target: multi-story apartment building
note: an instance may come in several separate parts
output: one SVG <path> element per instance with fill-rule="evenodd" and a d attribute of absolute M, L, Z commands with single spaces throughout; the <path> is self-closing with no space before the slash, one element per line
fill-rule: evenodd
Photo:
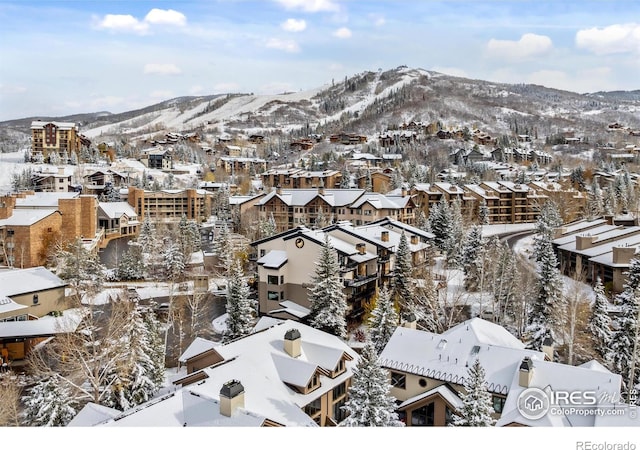
<path fill-rule="evenodd" d="M 298 168 L 290 168 L 288 169 L 271 169 L 261 174 L 262 181 L 265 188 L 280 187 L 287 189 L 310 188 L 317 188 L 321 186 L 330 189 L 339 188 L 342 177 L 342 173 L 334 170 L 316 171 L 309 171 Z"/>
<path fill-rule="evenodd" d="M 127 201 L 134 209 L 138 217 L 144 218 L 148 215 L 152 219 L 163 221 L 179 221 L 184 214 L 188 219 L 200 222 L 207 220 L 210 215 L 211 209 L 212 193 L 201 189 L 168 189 L 157 191 L 147 190 L 130 186 L 127 195 Z"/>
<path fill-rule="evenodd" d="M 36 193 L 32 191 L 26 191 L 0 198 L 0 264 L 23 268 L 44 265 L 49 252 L 54 244 L 65 244 L 73 242 L 78 238 L 86 240 L 89 247 L 95 248 L 102 235 L 97 228 L 97 197 L 90 195 L 81 195 L 75 192 L 55 193 Z"/>
<path fill-rule="evenodd" d="M 324 216 L 325 220 L 340 221 L 347 220 L 352 222 L 356 225 L 363 225 L 386 217 L 390 217 L 411 224 L 415 221 L 415 205 L 411 197 L 405 192 L 398 195 L 385 195 L 378 193 L 368 193 L 361 189 L 327 189 L 323 187 L 315 189 L 287 189 L 277 188 L 266 195 L 256 205 L 260 216 L 263 220 L 267 220 L 273 215 L 278 231 L 284 231 L 300 225 L 314 225 L 319 216 Z"/>
<path fill-rule="evenodd" d="M 366 303 L 372 298 L 378 286 L 389 281 L 395 265 L 395 256 L 402 232 L 406 235 L 415 267 L 425 262 L 433 235 L 390 218 L 386 218 L 375 223 L 357 227 L 348 222 L 340 222 L 318 230 L 311 230 L 305 227 L 297 227 L 271 237 L 253 242 L 258 268 L 258 290 L 260 314 L 283 318 L 302 320 L 309 314 L 310 303 L 308 297 L 309 282 L 316 269 L 316 264 L 326 238 L 335 251 L 348 304 L 347 321 L 357 323 L 361 320 Z"/>
<path fill-rule="evenodd" d="M 50 152 L 56 152 L 61 156 L 66 153 L 70 158 L 71 152 L 79 153 L 83 147 L 88 148 L 91 143 L 87 138 L 79 133 L 79 128 L 78 124 L 71 122 L 49 122 L 38 120 L 32 122 L 31 126 L 32 138 L 32 154 L 41 154 L 46 158 Z"/>
<path fill-rule="evenodd" d="M 37 192 L 61 192 L 74 191 L 75 189 L 72 185 L 72 173 L 63 167 L 56 168 L 51 168 L 54 170 L 43 170 L 32 175 L 32 183 L 33 189 Z"/>
<path fill-rule="evenodd" d="M 229 175 L 252 174 L 256 174 L 261 173 L 267 170 L 267 163 L 265 159 L 254 157 L 220 157 L 217 162 L 216 166 Z"/>

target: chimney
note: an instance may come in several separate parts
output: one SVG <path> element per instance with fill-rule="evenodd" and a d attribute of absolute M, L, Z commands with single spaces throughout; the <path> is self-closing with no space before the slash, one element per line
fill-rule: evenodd
<path fill-rule="evenodd" d="M 323 195 L 325 194 L 324 189 L 324 183 L 323 179 L 320 179 L 320 184 L 318 188 L 318 193 L 319 195 Z"/>
<path fill-rule="evenodd" d="M 533 365 L 532 361 L 530 357 L 525 357 L 522 362 L 519 368 L 519 386 L 526 388 L 529 387 L 532 380 L 533 374 Z"/>
<path fill-rule="evenodd" d="M 576 236 L 576 250 L 585 250 L 591 248 L 596 240 L 596 236 L 587 235 L 589 236 Z"/>
<path fill-rule="evenodd" d="M 554 229 L 554 239 L 555 239 L 559 238 L 568 231 L 567 228 L 568 227 L 559 227 Z"/>
<path fill-rule="evenodd" d="M 278 195 L 282 195 L 282 190 L 281 185 L 278 184 L 276 188 L 276 194 Z"/>
<path fill-rule="evenodd" d="M 237 380 L 232 380 L 224 383 L 220 391 L 220 413 L 225 416 L 231 417 L 238 408 L 244 408 L 244 386 Z"/>
<path fill-rule="evenodd" d="M 613 252 L 613 261 L 612 259 L 613 264 L 629 264 L 632 258 L 634 258 L 636 251 L 636 247 L 631 247 L 615 246 L 612 248 Z"/>
<path fill-rule="evenodd" d="M 63 167 L 58 167 L 58 175 L 64 175 L 65 173 L 65 168 Z"/>
<path fill-rule="evenodd" d="M 410 243 L 413 245 L 417 245 L 419 243 L 419 239 L 417 235 L 412 235 L 410 239 Z"/>
<path fill-rule="evenodd" d="M 416 327 L 417 321 L 416 315 L 412 312 L 407 312 L 403 314 L 402 318 L 402 322 L 401 326 L 405 328 L 414 329 L 415 331 Z"/>
<path fill-rule="evenodd" d="M 549 361 L 553 361 L 554 357 L 554 345 L 553 340 L 550 336 L 546 336 L 543 340 L 542 345 L 542 350 L 545 354 Z"/>
<path fill-rule="evenodd" d="M 357 243 L 356 246 L 356 250 L 362 255 L 366 253 L 366 244 L 364 243 Z"/>
<path fill-rule="evenodd" d="M 289 356 L 296 358 L 301 355 L 301 335 L 298 329 L 290 329 L 285 333 L 284 340 L 284 349 Z"/>
<path fill-rule="evenodd" d="M 381 241 L 386 242 L 390 241 L 389 240 L 389 231 L 382 231 L 381 234 Z"/>
<path fill-rule="evenodd" d="M 402 197 L 406 197 L 407 193 L 407 188 L 404 186 L 402 186 L 401 191 L 401 195 Z"/>

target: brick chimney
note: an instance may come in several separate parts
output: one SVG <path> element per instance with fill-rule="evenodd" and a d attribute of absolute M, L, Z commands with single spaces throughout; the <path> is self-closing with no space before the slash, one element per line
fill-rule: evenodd
<path fill-rule="evenodd" d="M 358 254 L 364 255 L 366 252 L 366 244 L 364 243 L 357 243 L 356 246 L 356 250 L 360 253 Z"/>
<path fill-rule="evenodd" d="M 389 231 L 382 231 L 381 234 L 381 241 L 385 242 L 389 242 Z"/>
<path fill-rule="evenodd" d="M 419 239 L 417 235 L 412 235 L 410 239 L 410 243 L 413 245 L 417 245 L 419 243 Z"/>
<path fill-rule="evenodd" d="M 530 357 L 525 357 L 521 363 L 519 370 L 519 386 L 526 388 L 529 387 L 532 380 L 533 374 L 533 365 L 532 361 Z"/>
<path fill-rule="evenodd" d="M 290 329 L 285 333 L 284 340 L 284 349 L 289 356 L 296 358 L 301 355 L 301 335 L 298 329 Z"/>
<path fill-rule="evenodd" d="M 320 183 L 318 189 L 318 194 L 324 196 L 325 193 L 324 188 L 324 183 L 323 179 L 320 179 Z"/>
<path fill-rule="evenodd" d="M 276 194 L 278 195 L 282 195 L 282 189 L 281 185 L 277 185 L 276 190 Z"/>
<path fill-rule="evenodd" d="M 406 197 L 407 193 L 407 188 L 404 186 L 402 186 L 401 191 L 401 195 L 402 197 Z"/>
<path fill-rule="evenodd" d="M 615 246 L 612 248 L 613 254 L 613 261 L 612 259 L 613 264 L 629 264 L 631 260 L 635 255 L 637 248 L 635 247 L 631 247 Z"/>
<path fill-rule="evenodd" d="M 244 386 L 237 380 L 232 380 L 224 383 L 220 391 L 220 413 L 225 416 L 231 417 L 238 408 L 244 408 Z"/>
<path fill-rule="evenodd" d="M 16 201 L 16 197 L 9 195 L 0 198 L 0 219 L 6 219 L 12 216 Z"/>
<path fill-rule="evenodd" d="M 593 247 L 595 240 L 596 242 L 597 236 L 587 235 L 585 236 L 576 236 L 576 250 L 585 250 L 590 248 Z"/>

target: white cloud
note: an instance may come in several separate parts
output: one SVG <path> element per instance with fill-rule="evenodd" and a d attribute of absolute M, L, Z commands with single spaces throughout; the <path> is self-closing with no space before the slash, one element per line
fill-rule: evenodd
<path fill-rule="evenodd" d="M 142 21 L 131 15 L 107 14 L 102 18 L 94 17 L 93 19 L 96 27 L 100 29 L 104 29 L 112 31 L 127 32 L 132 32 L 141 34 L 145 34 L 149 31 L 150 25 L 163 25 L 184 26 L 186 23 L 186 16 L 178 11 L 172 10 L 163 10 L 155 8 L 150 10 Z"/>
<path fill-rule="evenodd" d="M 144 21 L 148 23 L 155 24 L 169 25 L 184 26 L 186 23 L 186 16 L 179 12 L 171 9 L 165 10 L 154 8 L 149 11 L 145 17 Z"/>
<path fill-rule="evenodd" d="M 0 93 L 9 95 L 12 94 L 21 94 L 27 92 L 27 88 L 23 86 L 17 85 L 7 85 L 0 83 Z"/>
<path fill-rule="evenodd" d="M 610 77 L 613 73 L 610 67 L 599 67 L 590 69 L 579 70 L 575 73 L 571 74 L 558 70 L 541 70 L 533 72 L 527 76 L 527 82 L 553 88 L 565 90 L 579 93 L 594 92 L 602 90 L 615 90 L 615 84 L 610 81 Z"/>
<path fill-rule="evenodd" d="M 274 0 L 288 10 L 301 10 L 307 12 L 335 12 L 340 10 L 340 6 L 332 0 Z"/>
<path fill-rule="evenodd" d="M 299 52 L 300 48 L 296 42 L 292 40 L 283 40 L 276 38 L 271 38 L 265 44 L 267 48 L 282 50 L 291 53 Z"/>
<path fill-rule="evenodd" d="M 293 32 L 300 32 L 306 29 L 306 21 L 302 19 L 299 20 L 297 19 L 290 18 L 281 24 L 281 28 L 286 31 Z"/>
<path fill-rule="evenodd" d="M 173 75 L 182 73 L 180 68 L 174 64 L 170 63 L 147 63 L 144 67 L 144 73 L 147 74 Z"/>
<path fill-rule="evenodd" d="M 190 95 L 196 95 L 202 92 L 204 88 L 200 85 L 195 85 L 188 89 L 190 90 L 188 91 Z"/>
<path fill-rule="evenodd" d="M 575 40 L 577 48 L 582 48 L 590 51 L 598 55 L 632 52 L 640 53 L 640 24 L 634 23 L 616 24 L 601 28 L 594 27 L 594 28 L 579 30 L 576 34 Z"/>
<path fill-rule="evenodd" d="M 353 35 L 352 34 L 351 30 L 345 27 L 341 27 L 333 33 L 334 36 L 343 39 L 349 38 Z"/>
<path fill-rule="evenodd" d="M 144 33 L 148 30 L 148 24 L 140 21 L 131 15 L 106 14 L 102 19 L 95 19 L 97 28 L 106 29 L 112 31 Z"/>
<path fill-rule="evenodd" d="M 512 59 L 522 59 L 530 57 L 542 55 L 550 51 L 553 47 L 552 41 L 549 37 L 542 35 L 538 35 L 530 33 L 526 33 L 517 41 L 491 39 L 488 43 L 487 48 L 491 54 L 501 58 Z"/>

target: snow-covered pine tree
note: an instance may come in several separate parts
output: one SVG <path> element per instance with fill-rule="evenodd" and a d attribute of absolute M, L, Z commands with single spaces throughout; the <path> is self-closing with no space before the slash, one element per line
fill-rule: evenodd
<path fill-rule="evenodd" d="M 165 343 L 164 343 L 162 326 L 155 313 L 151 307 L 143 307 L 139 306 L 146 329 L 148 342 L 148 353 L 151 359 L 152 367 L 150 377 L 154 384 L 161 387 L 165 380 Z"/>
<path fill-rule="evenodd" d="M 458 266 L 460 257 L 461 246 L 464 239 L 463 219 L 462 212 L 462 207 L 460 199 L 456 198 L 452 203 L 450 209 L 450 234 L 445 238 L 444 245 L 444 249 L 446 256 L 447 264 L 453 267 Z"/>
<path fill-rule="evenodd" d="M 536 253 L 538 279 L 537 280 L 537 296 L 533 301 L 529 311 L 526 332 L 529 337 L 528 347 L 537 350 L 541 350 L 543 341 L 547 336 L 557 343 L 556 334 L 564 322 L 566 313 L 565 300 L 563 296 L 562 279 L 558 268 L 558 264 L 549 235 L 542 234 L 535 249 Z"/>
<path fill-rule="evenodd" d="M 164 271 L 168 279 L 175 282 L 181 280 L 185 273 L 186 266 L 183 254 L 178 243 L 170 241 L 166 243 L 165 249 L 162 254 L 163 256 L 163 265 Z"/>
<path fill-rule="evenodd" d="M 461 263 L 464 275 L 464 286 L 467 291 L 471 292 L 475 292 L 479 289 L 483 288 L 482 283 L 484 275 L 484 251 L 485 243 L 479 226 L 473 226 L 467 235 L 462 248 L 461 259 Z"/>
<path fill-rule="evenodd" d="M 404 426 L 395 411 L 395 398 L 390 393 L 389 375 L 387 371 L 381 367 L 378 361 L 378 355 L 372 342 L 368 337 L 356 366 L 353 371 L 351 385 L 348 391 L 348 399 L 343 407 L 348 415 L 338 426 L 345 427 L 377 427 Z"/>
<path fill-rule="evenodd" d="M 55 373 L 50 376 L 42 379 L 37 382 L 22 399 L 24 405 L 23 416 L 24 423 L 28 425 L 41 427 L 66 426 L 77 413 L 77 405 L 75 399 L 67 382 L 59 377 Z"/>
<path fill-rule="evenodd" d="M 419 208 L 417 213 L 416 214 L 416 227 L 424 231 L 429 231 L 429 224 L 428 219 L 424 212 L 421 208 Z"/>
<path fill-rule="evenodd" d="M 489 209 L 487 204 L 484 198 L 483 198 L 479 205 L 478 210 L 478 223 L 481 225 L 488 225 L 489 223 Z"/>
<path fill-rule="evenodd" d="M 340 189 L 348 189 L 350 188 L 351 180 L 351 175 L 347 169 L 346 168 L 346 167 L 342 169 L 341 173 L 341 177 L 340 186 L 339 184 Z"/>
<path fill-rule="evenodd" d="M 415 302 L 415 290 L 413 286 L 413 263 L 411 259 L 411 251 L 409 248 L 409 243 L 407 236 L 403 230 L 400 236 L 400 240 L 396 254 L 395 264 L 393 270 L 392 298 L 395 303 L 400 306 L 400 312 L 413 311 Z"/>
<path fill-rule="evenodd" d="M 617 329 L 613 332 L 610 343 L 610 353 L 611 369 L 623 377 L 624 391 L 628 391 L 630 386 L 636 386 L 640 381 L 640 345 L 634 345 L 640 337 L 638 320 L 640 289 L 640 258 L 634 258 L 630 262 L 627 278 L 621 293 L 616 296 L 615 303 L 620 307 L 620 316 L 617 320 L 618 324 Z M 631 367 L 635 365 L 635 372 L 631 381 Z"/>
<path fill-rule="evenodd" d="M 595 299 L 592 305 L 589 323 L 589 329 L 594 349 L 599 357 L 600 361 L 606 366 L 610 366 L 609 355 L 609 349 L 611 345 L 612 332 L 611 325 L 611 319 L 607 311 L 609 304 L 601 279 L 598 276 L 594 289 Z"/>
<path fill-rule="evenodd" d="M 434 245 L 443 252 L 445 251 L 445 242 L 447 238 L 451 233 L 451 218 L 449 205 L 443 195 L 440 201 L 430 207 L 428 219 L 430 229 L 434 236 Z"/>
<path fill-rule="evenodd" d="M 462 410 L 454 416 L 453 426 L 462 426 L 485 427 L 495 425 L 495 420 L 491 417 L 494 412 L 491 395 L 487 390 L 485 376 L 485 371 L 477 358 L 472 365 L 468 368 L 467 375 L 464 380 L 464 393 L 461 395 L 463 404 Z"/>
<path fill-rule="evenodd" d="M 145 217 L 141 226 L 139 235 L 137 241 L 142 245 L 143 253 L 151 253 L 155 250 L 156 240 L 156 231 L 155 226 L 151 219 L 149 214 L 147 213 Z"/>
<path fill-rule="evenodd" d="M 227 292 L 226 311 L 228 315 L 226 322 L 226 328 L 223 339 L 226 342 L 245 336 L 251 333 L 255 320 L 255 302 L 249 298 L 249 287 L 245 279 L 242 267 L 240 261 L 236 260 L 232 265 L 227 280 Z"/>
<path fill-rule="evenodd" d="M 331 245 L 327 234 L 318 259 L 310 288 L 308 297 L 311 304 L 311 326 L 342 338 L 346 336 L 346 316 L 347 302 L 339 276 L 339 268 L 336 257 L 335 251 Z"/>
<path fill-rule="evenodd" d="M 554 236 L 554 230 L 563 223 L 557 204 L 551 200 L 547 200 L 542 206 L 535 227 L 536 234 L 534 237 L 534 255 L 536 256 L 536 261 L 539 261 L 537 257 L 545 252 L 545 250 L 538 248 L 541 246 L 546 246 L 548 241 L 552 240 Z"/>
<path fill-rule="evenodd" d="M 324 212 L 324 209 L 321 205 L 318 210 L 318 212 L 314 222 L 314 228 L 319 229 L 326 227 L 329 223 L 328 219 Z"/>
<path fill-rule="evenodd" d="M 100 262 L 97 254 L 86 249 L 80 239 L 75 239 L 77 240 L 71 243 L 63 250 L 58 252 L 56 256 L 58 262 L 57 275 L 62 279 L 68 282 L 70 286 L 75 293 L 78 303 L 83 295 L 92 296 L 96 295 L 101 289 L 104 282 L 107 269 Z"/>
<path fill-rule="evenodd" d="M 145 268 L 142 251 L 142 245 L 134 241 L 128 241 L 128 248 L 121 257 L 116 268 L 116 275 L 119 280 L 139 280 L 144 279 L 144 274 Z"/>
<path fill-rule="evenodd" d="M 397 312 L 391 299 L 391 294 L 386 285 L 383 285 L 378 294 L 375 306 L 372 311 L 368 322 L 368 326 L 370 331 L 370 337 L 378 354 L 383 350 L 397 327 L 399 322 L 399 317 Z"/>
<path fill-rule="evenodd" d="M 225 224 L 220 230 L 214 242 L 214 253 L 218 258 L 218 264 L 226 273 L 231 266 L 234 258 L 233 249 L 230 232 Z"/>

